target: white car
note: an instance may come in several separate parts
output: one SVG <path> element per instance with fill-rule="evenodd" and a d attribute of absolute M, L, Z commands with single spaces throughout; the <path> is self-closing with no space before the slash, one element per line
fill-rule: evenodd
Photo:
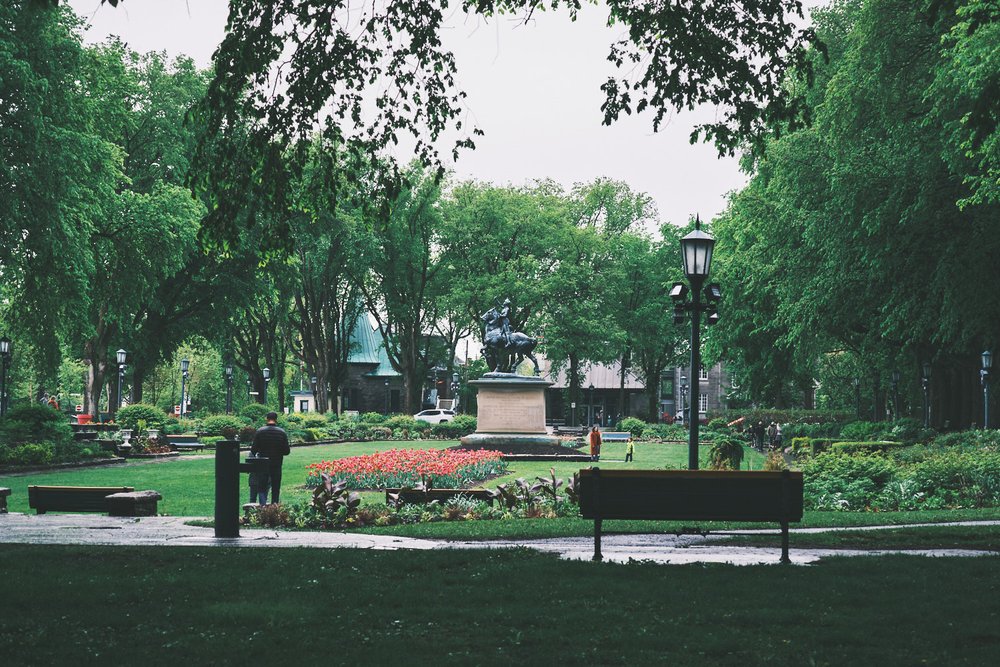
<path fill-rule="evenodd" d="M 444 423 L 452 420 L 455 416 L 455 412 L 451 410 L 441 409 L 427 409 L 412 416 L 416 420 L 421 420 L 431 424 Z"/>

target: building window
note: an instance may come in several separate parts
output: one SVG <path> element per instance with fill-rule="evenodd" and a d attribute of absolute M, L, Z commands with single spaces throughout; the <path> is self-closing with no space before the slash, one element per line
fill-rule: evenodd
<path fill-rule="evenodd" d="M 699 394 L 699 412 L 703 413 L 707 413 L 708 407 L 708 396 L 705 394 Z"/>
<path fill-rule="evenodd" d="M 661 398 L 673 398 L 674 394 L 674 384 L 672 376 L 662 376 L 661 379 L 660 394 Z"/>
<path fill-rule="evenodd" d="M 702 380 L 708 380 L 708 371 L 703 365 L 700 367 L 699 374 L 699 379 Z"/>

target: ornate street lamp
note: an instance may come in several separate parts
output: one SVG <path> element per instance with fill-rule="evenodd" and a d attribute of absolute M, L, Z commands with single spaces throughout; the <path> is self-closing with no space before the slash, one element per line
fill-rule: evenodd
<path fill-rule="evenodd" d="M 12 346 L 11 341 L 8 337 L 4 336 L 0 339 L 0 362 L 2 362 L 2 372 L 0 372 L 0 416 L 4 415 L 7 410 L 8 399 L 7 392 L 7 380 L 8 372 L 12 355 Z"/>
<path fill-rule="evenodd" d="M 456 372 L 452 374 L 451 393 L 453 401 L 452 406 L 453 411 L 457 411 L 459 399 L 460 378 L 459 374 Z"/>
<path fill-rule="evenodd" d="M 929 384 L 931 376 L 931 366 L 930 362 L 923 362 L 922 369 L 921 383 L 923 392 L 923 400 L 924 428 L 930 428 L 930 423 Z"/>
<path fill-rule="evenodd" d="M 190 360 L 186 358 L 183 358 L 180 365 L 182 377 L 182 386 L 180 408 L 180 416 L 184 417 L 186 410 L 186 385 L 189 374 Z"/>
<path fill-rule="evenodd" d="M 984 429 L 989 429 L 990 425 L 989 412 L 989 386 L 990 372 L 992 365 L 992 354 L 990 350 L 984 350 L 981 355 L 982 365 L 980 373 L 984 397 Z"/>
<path fill-rule="evenodd" d="M 696 217 L 695 230 L 680 240 L 685 275 L 690 285 L 690 301 L 687 300 L 688 288 L 682 283 L 675 283 L 669 295 L 674 300 L 674 324 L 682 324 L 686 313 L 690 313 L 691 325 L 691 346 L 690 367 L 693 373 L 701 367 L 700 336 L 701 313 L 706 312 L 709 326 L 719 321 L 718 307 L 722 297 L 721 287 L 716 283 L 709 284 L 704 291 L 705 303 L 701 301 L 704 283 L 710 274 L 715 238 L 700 230 L 700 218 Z M 698 440 L 699 418 L 698 410 L 700 382 L 692 381 L 690 386 L 689 417 L 689 469 L 694 470 L 698 469 Z"/>
<path fill-rule="evenodd" d="M 127 367 L 126 363 L 127 357 L 127 351 L 124 349 L 119 349 L 116 353 L 116 357 L 118 369 L 118 380 L 117 395 L 116 410 L 120 409 L 122 405 L 122 386 L 124 383 L 125 372 Z"/>
<path fill-rule="evenodd" d="M 891 387 L 893 395 L 893 415 L 896 420 L 900 419 L 899 404 L 898 385 L 901 378 L 901 374 L 899 370 L 893 370 L 891 377 Z"/>
<path fill-rule="evenodd" d="M 262 399 L 262 404 L 266 406 L 267 404 L 267 393 L 268 385 L 271 379 L 271 372 L 269 368 L 266 367 L 262 369 L 262 373 L 264 381 Z"/>
<path fill-rule="evenodd" d="M 224 371 L 225 379 L 227 387 L 226 406 L 226 414 L 228 415 L 232 413 L 233 388 L 232 389 L 234 369 L 231 362 L 226 364 Z"/>

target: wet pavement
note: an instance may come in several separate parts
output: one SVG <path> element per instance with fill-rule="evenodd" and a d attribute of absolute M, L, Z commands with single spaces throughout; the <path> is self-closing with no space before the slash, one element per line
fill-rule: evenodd
<path fill-rule="evenodd" d="M 326 531 L 281 531 L 243 527 L 239 538 L 215 538 L 213 529 L 187 525 L 191 517 L 156 517 L 128 518 L 75 514 L 11 514 L 0 514 L 0 544 L 128 545 L 145 546 L 357 548 L 383 550 L 483 549 L 528 548 L 573 560 L 591 560 L 593 553 L 593 538 L 585 537 L 491 541 L 453 541 Z M 780 556 L 780 537 L 777 531 L 749 531 L 731 531 L 743 534 L 774 534 L 775 547 L 752 547 L 705 544 L 706 540 L 718 541 L 720 536 L 645 534 L 605 534 L 602 539 L 602 551 L 606 562 L 642 561 L 669 564 L 700 563 L 727 563 L 737 565 L 778 564 Z M 795 549 L 795 534 L 844 530 L 874 530 L 943 524 L 912 524 L 905 526 L 886 526 L 791 530 L 791 556 L 793 564 L 811 564 L 825 557 L 866 556 L 901 553 L 932 557 L 998 556 L 999 552 L 952 549 L 895 550 Z M 999 525 L 998 521 L 944 524 L 966 526 Z"/>

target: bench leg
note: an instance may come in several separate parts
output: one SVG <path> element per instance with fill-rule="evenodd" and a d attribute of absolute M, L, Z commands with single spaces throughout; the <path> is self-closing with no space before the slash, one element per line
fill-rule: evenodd
<path fill-rule="evenodd" d="M 787 521 L 781 522 L 782 536 L 782 550 L 781 563 L 786 564 L 790 564 L 791 562 L 789 555 L 789 525 Z"/>
<path fill-rule="evenodd" d="M 594 546 L 595 547 L 593 559 L 595 561 L 603 561 L 603 556 L 601 550 L 601 539 L 602 519 L 595 519 Z"/>

